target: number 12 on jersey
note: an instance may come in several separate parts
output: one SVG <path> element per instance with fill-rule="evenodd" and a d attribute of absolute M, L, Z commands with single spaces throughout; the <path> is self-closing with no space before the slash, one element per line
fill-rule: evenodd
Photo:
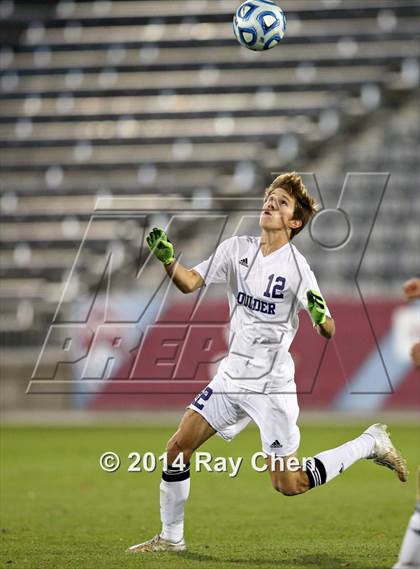
<path fill-rule="evenodd" d="M 274 273 L 268 277 L 268 284 L 266 289 L 263 295 L 268 298 L 283 299 L 284 297 L 283 291 L 285 287 L 286 281 L 285 277 L 277 276 L 276 279 Z M 272 285 L 275 277 L 275 282 L 274 286 Z"/>

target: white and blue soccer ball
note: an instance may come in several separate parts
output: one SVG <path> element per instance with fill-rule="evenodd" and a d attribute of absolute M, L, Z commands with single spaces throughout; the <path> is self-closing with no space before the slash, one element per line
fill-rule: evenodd
<path fill-rule="evenodd" d="M 247 0 L 240 5 L 235 14 L 233 24 L 235 35 L 240 44 L 249 49 L 256 51 L 261 51 L 271 49 L 280 43 L 285 34 L 286 28 L 286 18 L 284 13 L 280 7 L 270 0 Z"/>

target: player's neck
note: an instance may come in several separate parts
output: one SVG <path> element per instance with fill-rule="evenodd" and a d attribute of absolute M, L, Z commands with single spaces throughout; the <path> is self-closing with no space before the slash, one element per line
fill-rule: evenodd
<path fill-rule="evenodd" d="M 270 254 L 279 249 L 285 245 L 290 242 L 290 238 L 285 231 L 268 231 L 262 230 L 260 238 L 260 248 L 261 252 L 264 257 Z"/>

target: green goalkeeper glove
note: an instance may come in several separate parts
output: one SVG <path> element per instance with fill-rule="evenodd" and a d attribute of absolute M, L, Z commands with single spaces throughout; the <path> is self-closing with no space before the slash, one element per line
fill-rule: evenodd
<path fill-rule="evenodd" d="M 165 265 L 168 265 L 175 261 L 174 252 L 174 248 L 172 244 L 163 230 L 158 228 L 153 228 L 153 229 L 146 238 L 147 243 L 149 247 L 152 252 L 157 258 L 160 261 Z"/>
<path fill-rule="evenodd" d="M 325 301 L 319 292 L 311 288 L 307 293 L 308 306 L 309 312 L 313 321 L 316 325 L 323 325 L 326 321 L 326 305 Z"/>

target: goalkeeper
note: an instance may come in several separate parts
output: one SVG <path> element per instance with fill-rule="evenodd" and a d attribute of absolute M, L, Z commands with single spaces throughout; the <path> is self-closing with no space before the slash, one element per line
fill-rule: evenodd
<path fill-rule="evenodd" d="M 224 283 L 227 288 L 230 310 L 230 328 L 229 351 L 221 362 L 214 378 L 189 406 L 177 430 L 167 444 L 168 468 L 163 472 L 160 487 L 160 506 L 162 529 L 153 539 L 128 548 L 133 553 L 185 550 L 184 529 L 184 508 L 189 494 L 190 480 L 189 462 L 194 451 L 215 434 L 229 441 L 244 429 L 251 420 L 258 426 L 273 488 L 284 495 L 295 496 L 326 483 L 342 473 L 358 460 L 368 458 L 395 471 L 400 480 L 404 481 L 407 476 L 405 461 L 393 445 L 384 425 L 376 424 L 369 427 L 358 437 L 336 448 L 319 453 L 303 467 L 289 469 L 288 458 L 296 459 L 300 441 L 300 433 L 297 422 L 299 412 L 294 375 L 294 364 L 288 349 L 299 327 L 298 311 L 307 310 L 317 332 L 328 340 L 335 334 L 335 324 L 308 263 L 291 242 L 316 212 L 315 201 L 308 193 L 299 175 L 292 173 L 277 177 L 266 191 L 260 218 L 261 236 L 236 236 L 220 243 L 213 256 L 191 269 L 184 268 L 176 259 L 173 245 L 163 230 L 155 227 L 147 238 L 147 243 L 175 285 L 184 293 L 190 293 L 211 283 Z"/>

